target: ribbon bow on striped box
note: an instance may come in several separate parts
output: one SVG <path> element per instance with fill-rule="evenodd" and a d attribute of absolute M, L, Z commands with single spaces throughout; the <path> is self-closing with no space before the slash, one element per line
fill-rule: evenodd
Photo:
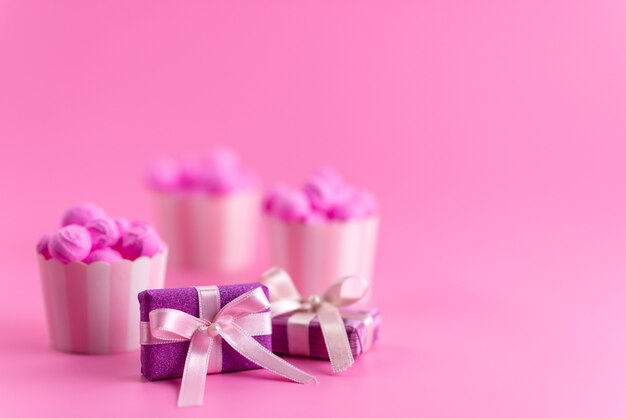
<path fill-rule="evenodd" d="M 271 305 L 272 325 L 272 344 L 274 353 L 330 359 L 333 372 L 344 371 L 354 363 L 354 359 L 369 350 L 378 337 L 380 322 L 380 315 L 377 309 L 359 310 L 338 309 L 357 303 L 367 293 L 368 285 L 366 281 L 353 276 L 345 277 L 332 286 L 322 295 L 311 295 L 304 299 L 296 288 L 290 276 L 284 270 L 275 267 L 264 273 L 259 281 L 269 288 Z"/>

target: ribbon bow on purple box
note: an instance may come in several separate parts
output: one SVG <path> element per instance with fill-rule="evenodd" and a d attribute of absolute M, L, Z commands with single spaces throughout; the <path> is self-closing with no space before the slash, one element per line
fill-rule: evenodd
<path fill-rule="evenodd" d="M 285 318 L 275 318 L 282 315 L 289 314 L 287 324 L 288 354 L 307 356 L 311 355 L 309 325 L 318 322 L 320 327 L 327 353 L 332 365 L 333 372 L 339 372 L 347 369 L 355 362 L 344 320 L 355 319 L 366 328 L 363 340 L 363 351 L 370 347 L 374 339 L 374 331 L 378 323 L 373 320 L 373 315 L 366 313 L 340 311 L 339 308 L 354 304 L 364 297 L 368 290 L 368 284 L 365 280 L 352 276 L 347 276 L 332 286 L 322 295 L 312 295 L 305 299 L 300 295 L 291 278 L 285 271 L 279 268 L 272 268 L 264 274 L 260 280 L 270 290 L 271 314 L 275 319 L 273 332 L 277 332 L 277 320 Z"/>
<path fill-rule="evenodd" d="M 184 360 L 181 386 L 178 401 L 179 407 L 202 405 L 206 373 L 218 373 L 225 370 L 253 369 L 257 365 L 298 383 L 315 381 L 314 377 L 303 372 L 275 355 L 254 337 L 270 335 L 271 324 L 268 312 L 270 305 L 263 287 L 256 285 L 212 286 L 183 289 L 148 290 L 139 294 L 142 314 L 141 331 L 142 355 L 142 371 L 150 380 L 180 376 L 179 367 Z M 222 293 L 231 299 L 234 293 L 240 294 L 224 304 Z M 225 368 L 223 362 L 227 353 L 230 364 Z M 190 291 L 196 293 L 196 301 L 192 300 Z M 253 288 L 242 294 L 242 289 Z M 168 306 L 154 309 L 155 305 Z M 147 313 L 148 321 L 144 321 Z"/>

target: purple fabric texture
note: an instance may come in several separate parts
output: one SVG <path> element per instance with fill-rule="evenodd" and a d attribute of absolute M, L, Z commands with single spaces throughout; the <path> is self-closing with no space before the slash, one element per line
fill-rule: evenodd
<path fill-rule="evenodd" d="M 366 326 L 363 321 L 354 319 L 344 319 L 347 334 L 353 356 L 356 360 L 363 353 L 364 341 L 366 334 Z M 287 323 L 291 314 L 286 314 L 273 318 L 272 323 L 272 342 L 273 352 L 279 354 L 290 354 L 289 351 L 287 333 Z M 309 345 L 310 357 L 328 359 L 328 354 L 319 322 L 316 317 L 309 325 Z M 350 310 L 350 312 L 369 313 L 373 318 L 373 325 L 374 329 L 372 335 L 372 345 L 378 340 L 381 320 L 378 309 L 371 309 L 367 310 Z"/>
<path fill-rule="evenodd" d="M 156 380 L 181 377 L 183 373 L 189 342 L 146 345 L 141 345 L 141 372 L 149 380 Z M 197 317 L 199 316 L 199 308 L 198 295 L 195 287 L 187 288 L 158 289 L 142 291 L 138 296 L 140 307 L 140 321 L 149 321 L 149 312 L 156 309 L 165 308 L 177 309 Z M 242 356 L 222 340 L 222 372 L 255 369 L 261 368 Z M 219 286 L 221 308 L 237 297 L 257 287 L 262 287 L 266 297 L 269 297 L 268 289 L 258 283 L 237 285 Z M 272 340 L 270 335 L 252 337 L 269 350 L 272 351 Z"/>

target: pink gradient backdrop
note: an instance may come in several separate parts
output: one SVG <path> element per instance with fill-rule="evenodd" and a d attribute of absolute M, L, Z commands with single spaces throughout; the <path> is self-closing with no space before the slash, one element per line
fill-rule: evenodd
<path fill-rule="evenodd" d="M 626 3 L 618 0 L 576 1 L 156 1 L 66 1 L 0 0 L 0 281 L 0 416 L 227 416 L 252 416 L 254 410 L 275 416 L 568 417 L 623 417 L 626 413 L 626 186 Z M 381 200 L 383 217 L 374 299 L 384 313 L 383 341 L 344 376 L 329 376 L 326 362 L 295 360 L 295 364 L 317 373 L 321 384 L 305 387 L 279 381 L 260 371 L 208 377 L 205 409 L 175 411 L 178 381 L 147 383 L 139 376 L 138 353 L 93 357 L 55 353 L 47 345 L 34 245 L 40 234 L 54 227 L 66 205 L 92 199 L 116 214 L 149 217 L 151 203 L 142 183 L 142 170 L 152 155 L 198 153 L 217 143 L 232 145 L 261 173 L 267 185 L 284 178 L 296 182 L 320 164 L 334 165 L 356 184 L 372 187 Z M 200 279 L 171 274 L 170 287 Z"/>

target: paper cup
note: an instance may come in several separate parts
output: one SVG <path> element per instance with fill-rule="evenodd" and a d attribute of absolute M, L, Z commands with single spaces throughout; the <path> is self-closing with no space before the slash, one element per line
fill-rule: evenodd
<path fill-rule="evenodd" d="M 141 257 L 133 261 L 123 260 L 112 263 L 96 262 L 89 264 L 78 262 L 64 264 L 54 259 L 47 260 L 42 255 L 38 256 L 50 341 L 55 349 L 67 352 L 102 354 L 126 351 L 139 348 L 139 306 L 137 298 L 138 293 L 149 288 L 162 288 L 164 284 L 167 255 L 167 250 L 150 257 Z"/>
<path fill-rule="evenodd" d="M 349 275 L 355 275 L 367 280 L 371 287 L 377 240 L 379 220 L 377 216 L 343 222 L 331 221 L 324 223 L 310 223 L 286 222 L 266 215 L 268 226 L 269 250 L 271 263 L 284 269 L 289 273 L 301 294 L 305 297 L 316 294 L 322 294 L 333 284 L 343 277 Z M 364 300 L 368 298 L 371 290 Z"/>
<path fill-rule="evenodd" d="M 172 265 L 203 272 L 231 274 L 246 270 L 254 263 L 257 253 L 257 240 L 260 212 L 260 193 L 255 190 L 233 192 L 220 196 L 203 193 L 187 194 L 177 194 L 155 193 L 155 199 L 158 230 L 170 249 L 170 261 Z"/>

